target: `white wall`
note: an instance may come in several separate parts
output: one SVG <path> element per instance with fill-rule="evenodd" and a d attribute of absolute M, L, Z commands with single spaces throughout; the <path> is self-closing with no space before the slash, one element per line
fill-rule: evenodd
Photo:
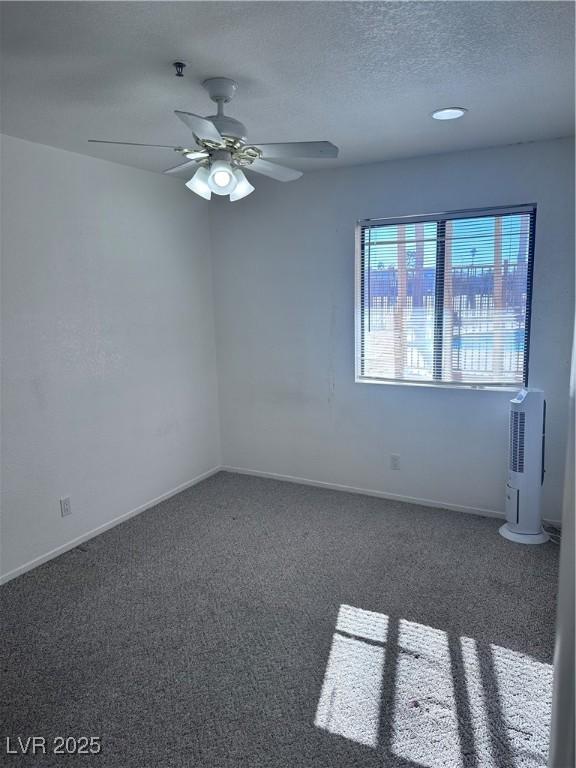
<path fill-rule="evenodd" d="M 544 492 L 545 517 L 557 520 L 561 515 L 574 280 L 574 165 L 572 140 L 559 140 L 312 173 L 289 185 L 258 178 L 256 193 L 235 204 L 217 201 L 210 208 L 215 266 L 216 310 L 223 458 L 225 465 L 343 485 L 468 508 L 503 512 L 507 431 L 507 404 L 511 393 L 354 383 L 354 225 L 357 218 L 392 216 L 532 202 L 538 203 L 530 384 L 545 389 L 548 401 L 548 471 Z M 401 454 L 401 471 L 389 470 L 389 453 Z"/>
<path fill-rule="evenodd" d="M 179 486 L 220 464 L 210 244 L 205 202 L 195 198 L 176 180 L 5 136 L 2 141 L 2 337 L 3 365 L 2 398 L 2 573 L 7 574 Z M 59 498 L 70 494 L 74 514 L 64 519 L 60 517 Z"/>
<path fill-rule="evenodd" d="M 220 465 L 220 435 L 225 465 L 425 500 L 458 507 L 503 511 L 508 393 L 354 384 L 353 314 L 354 222 L 360 218 L 529 202 L 539 203 L 530 384 L 546 389 L 549 407 L 545 516 L 560 517 L 573 301 L 573 143 L 562 140 L 307 174 L 297 183 L 281 185 L 259 177 L 255 194 L 237 203 L 198 201 L 176 180 L 4 136 L 2 142 L 2 479 L 1 574 L 7 576 Z M 61 519 L 58 498 L 71 495 L 73 515 Z M 212 266 L 214 270 L 219 378 L 214 344 Z M 401 472 L 389 471 L 389 453 L 401 454 Z"/>
<path fill-rule="evenodd" d="M 575 465 L 576 458 L 575 441 L 576 391 L 576 336 L 573 341 L 572 354 L 567 450 L 560 556 L 558 597 L 556 613 L 556 636 L 554 662 L 554 685 L 552 703 L 552 717 L 549 758 L 548 765 L 552 768 L 564 768 L 575 765 L 575 695 L 574 680 L 575 660 L 574 653 L 575 631 Z"/>

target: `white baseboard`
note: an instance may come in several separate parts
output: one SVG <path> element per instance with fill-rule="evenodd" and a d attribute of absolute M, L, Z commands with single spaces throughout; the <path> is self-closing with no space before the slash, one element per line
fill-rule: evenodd
<path fill-rule="evenodd" d="M 450 503 L 427 499 L 356 487 L 281 474 L 256 470 L 240 467 L 224 466 L 220 470 L 229 472 L 273 479 L 282 481 L 340 491 L 364 495 L 396 501 L 437 508 L 445 509 L 478 515 L 504 519 L 505 513 L 495 510 Z"/>
<path fill-rule="evenodd" d="M 50 551 L 0 576 L 0 585 L 5 583 L 30 570 L 76 547 L 80 544 L 94 537 L 140 513 L 212 476 L 220 471 L 222 467 L 218 466 L 207 471 L 161 495 L 105 523 L 74 539 L 69 541 Z"/>
<path fill-rule="evenodd" d="M 278 480 L 293 483 L 370 496 L 436 508 L 501 519 L 505 519 L 505 513 L 501 511 L 451 503 L 422 498 L 408 496 L 338 484 L 287 475 L 244 468 L 223 465 L 219 468 L 222 471 Z M 561 529 L 561 520 L 543 518 L 543 523 Z"/>
<path fill-rule="evenodd" d="M 298 484 L 364 495 L 396 501 L 490 517 L 504 519 L 504 513 L 496 510 L 450 503 L 374 490 L 270 472 L 224 465 L 218 466 L 122 515 L 16 568 L 0 577 L 0 585 L 56 557 L 115 526 L 221 471 L 271 479 Z M 560 522 L 554 520 L 545 520 L 544 522 L 560 528 Z"/>

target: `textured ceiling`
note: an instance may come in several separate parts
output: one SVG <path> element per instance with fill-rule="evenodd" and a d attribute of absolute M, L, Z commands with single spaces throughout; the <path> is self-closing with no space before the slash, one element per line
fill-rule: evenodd
<path fill-rule="evenodd" d="M 256 2 L 74 2 L 2 2 L 0 8 L 2 19 L 2 131 L 13 136 L 156 171 L 175 164 L 172 151 L 90 145 L 85 140 L 95 138 L 174 144 L 190 144 L 188 129 L 171 113 L 175 108 L 210 115 L 214 107 L 199 83 L 209 75 L 234 77 L 241 87 L 227 111 L 247 125 L 251 142 L 330 139 L 342 149 L 339 160 L 302 162 L 299 167 L 324 167 L 572 135 L 574 131 L 574 5 L 569 2 Z M 466 106 L 470 111 L 462 120 L 442 124 L 429 118 L 430 111 L 448 105 Z M 189 64 L 182 79 L 175 78 L 170 62 L 181 58 Z"/>

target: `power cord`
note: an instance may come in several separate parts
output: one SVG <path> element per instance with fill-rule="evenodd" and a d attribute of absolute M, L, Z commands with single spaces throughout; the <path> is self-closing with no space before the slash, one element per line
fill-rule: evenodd
<path fill-rule="evenodd" d="M 543 526 L 544 531 L 548 534 L 552 543 L 559 545 L 561 540 L 561 531 L 558 527 L 548 524 Z"/>

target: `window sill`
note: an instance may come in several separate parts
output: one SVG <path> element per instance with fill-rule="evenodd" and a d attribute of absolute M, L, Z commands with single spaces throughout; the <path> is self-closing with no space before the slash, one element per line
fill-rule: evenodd
<path fill-rule="evenodd" d="M 355 376 L 355 383 L 407 387 L 426 388 L 448 390 L 456 389 L 459 390 L 475 390 L 495 392 L 516 393 L 525 387 L 522 385 L 514 385 L 478 384 L 427 382 L 388 380 L 383 379 Z"/>

